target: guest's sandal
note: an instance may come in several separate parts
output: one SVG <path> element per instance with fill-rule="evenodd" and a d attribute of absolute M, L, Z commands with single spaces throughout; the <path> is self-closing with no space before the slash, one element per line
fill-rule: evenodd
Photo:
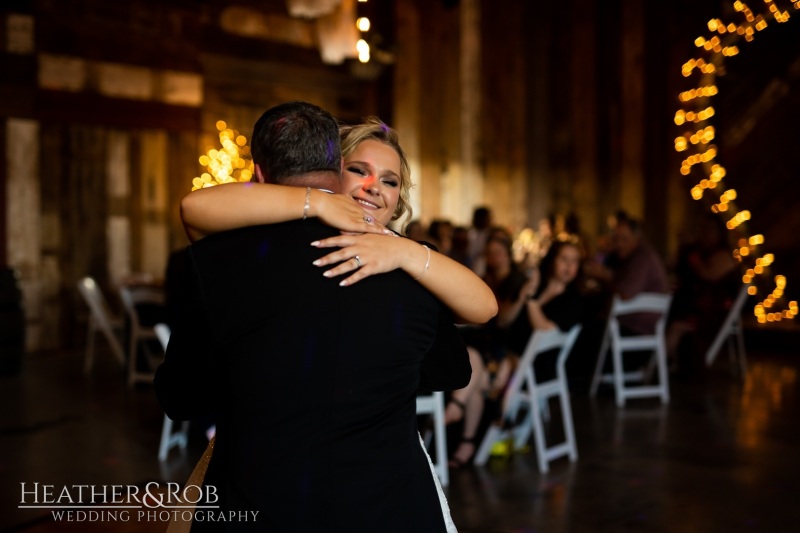
<path fill-rule="evenodd" d="M 474 456 L 477 450 L 477 445 L 476 436 L 471 437 L 462 437 L 452 457 L 448 463 L 449 467 L 454 468 L 460 468 L 471 463 Z M 463 454 L 459 457 L 459 452 L 466 446 L 471 448 L 468 454 Z"/>

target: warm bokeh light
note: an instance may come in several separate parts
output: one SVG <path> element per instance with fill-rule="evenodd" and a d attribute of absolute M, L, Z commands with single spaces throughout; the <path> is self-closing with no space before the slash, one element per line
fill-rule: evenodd
<path fill-rule="evenodd" d="M 790 13 L 780 9 L 774 0 L 763 0 L 763 13 L 756 15 L 746 3 L 738 0 L 732 4 L 739 20 L 723 22 L 720 18 L 709 19 L 707 26 L 712 35 L 698 36 L 693 42 L 701 57 L 691 58 L 681 66 L 681 72 L 684 77 L 698 76 L 699 82 L 693 87 L 678 94 L 681 106 L 674 115 L 675 125 L 698 124 L 711 120 L 716 110 L 707 101 L 719 93 L 713 77 L 723 67 L 725 60 L 741 53 L 738 43 L 754 41 L 756 34 L 769 27 L 769 18 L 780 24 L 789 20 Z M 726 227 L 740 236 L 738 245 L 732 250 L 732 256 L 747 269 L 742 278 L 743 283 L 750 284 L 747 290 L 750 295 L 757 295 L 756 277 L 767 275 L 775 257 L 771 254 L 762 254 L 757 248 L 764 244 L 764 237 L 760 234 L 748 236 L 745 227 L 751 216 L 750 212 L 736 207 L 737 193 L 733 188 L 720 194 L 718 203 L 711 197 L 707 197 L 712 212 L 720 215 L 733 211 L 735 215 L 726 215 Z M 717 138 L 718 132 L 710 125 L 703 125 L 697 130 L 684 132 L 673 140 L 675 151 L 684 153 L 679 172 L 684 176 L 695 175 L 698 182 L 689 190 L 693 199 L 702 200 L 705 191 L 714 189 L 726 176 L 726 169 L 715 162 L 718 150 L 711 142 Z M 797 313 L 797 302 L 789 302 L 789 310 L 765 313 L 763 309 L 777 306 L 784 295 L 787 282 L 785 276 L 777 275 L 773 278 L 776 288 L 754 307 L 754 313 L 760 323 L 773 322 L 795 317 Z M 800 0 L 791 0 L 794 8 L 800 10 Z"/>
<path fill-rule="evenodd" d="M 219 120 L 215 125 L 219 133 L 220 148 L 209 147 L 206 153 L 197 158 L 201 166 L 207 171 L 192 180 L 192 191 L 221 184 L 250 181 L 253 174 L 253 162 L 249 158 L 250 150 L 245 136 L 234 130 L 228 128 L 225 121 Z"/>
<path fill-rule="evenodd" d="M 361 17 L 356 20 L 357 28 L 362 32 L 368 32 L 371 26 L 370 20 L 366 17 Z"/>

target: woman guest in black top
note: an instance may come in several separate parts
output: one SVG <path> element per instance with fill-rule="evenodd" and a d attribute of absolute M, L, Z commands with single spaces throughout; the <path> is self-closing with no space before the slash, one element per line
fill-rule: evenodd
<path fill-rule="evenodd" d="M 471 355 L 473 374 L 469 387 L 454 392 L 449 407 L 449 422 L 457 421 L 463 416 L 465 423 L 464 437 L 453 455 L 451 464 L 457 466 L 470 461 L 476 449 L 477 441 L 475 433 L 478 423 L 469 424 L 465 422 L 480 420 L 482 414 L 473 412 L 483 408 L 482 395 L 500 396 L 505 388 L 522 352 L 534 331 L 558 328 L 565 332 L 583 319 L 583 299 L 580 291 L 581 253 L 579 246 L 571 241 L 555 241 L 539 266 L 526 280 L 517 276 L 509 276 L 505 282 L 498 285 L 495 290 L 500 310 L 497 319 L 497 330 L 495 334 L 504 344 L 504 355 L 499 361 L 494 379 L 490 381 L 488 369 Z M 538 368 L 542 362 L 547 367 L 548 357 L 537 360 L 537 375 L 546 376 L 549 370 Z"/>

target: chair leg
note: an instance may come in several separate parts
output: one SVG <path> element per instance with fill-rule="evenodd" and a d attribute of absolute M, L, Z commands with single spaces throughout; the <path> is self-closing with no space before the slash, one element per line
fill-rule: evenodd
<path fill-rule="evenodd" d="M 442 486 L 445 487 L 449 485 L 449 475 L 447 454 L 446 431 L 444 420 L 444 393 L 436 391 L 434 394 L 436 404 L 433 415 L 435 442 L 436 469 Z"/>
<path fill-rule="evenodd" d="M 569 448 L 569 455 L 570 461 L 576 461 L 578 456 L 574 428 L 569 391 L 566 375 L 564 374 L 558 377 L 560 386 L 559 397 L 562 414 L 563 424 L 565 436 L 565 440 Z"/>
<path fill-rule="evenodd" d="M 487 462 L 493 445 L 503 438 L 505 432 L 497 426 L 493 424 L 489 428 L 474 457 L 473 463 L 480 466 L 483 465 Z"/>
<path fill-rule="evenodd" d="M 531 407 L 529 410 L 529 414 L 533 428 L 534 439 L 538 462 L 539 469 L 541 473 L 547 473 L 549 469 L 548 462 L 546 455 L 547 448 L 545 443 L 544 428 L 542 422 L 542 417 L 539 404 L 541 399 L 537 395 L 535 391 L 531 391 L 532 401 Z"/>
<path fill-rule="evenodd" d="M 173 422 L 165 413 L 162 428 L 162 433 L 159 448 L 158 459 L 162 461 L 166 459 L 170 448 L 170 444 L 172 433 Z"/>
<path fill-rule="evenodd" d="M 601 344 L 601 348 L 599 352 L 595 369 L 590 389 L 590 396 L 592 397 L 596 396 L 597 390 L 602 379 L 602 373 L 608 351 L 609 339 L 608 332 L 606 331 Z"/>
<path fill-rule="evenodd" d="M 660 344 L 656 352 L 656 354 L 659 378 L 659 384 L 661 388 L 661 395 L 662 403 L 668 404 L 670 400 L 669 389 L 669 378 L 666 357 L 666 349 L 663 343 Z"/>
<path fill-rule="evenodd" d="M 88 374 L 92 368 L 93 364 L 95 345 L 95 338 L 96 334 L 92 317 L 90 315 L 87 330 L 87 345 L 85 357 L 84 369 L 84 373 Z"/>
<path fill-rule="evenodd" d="M 622 362 L 622 356 L 620 350 L 615 347 L 617 346 L 612 346 L 612 352 L 613 372 L 616 403 L 618 407 L 623 407 L 625 403 L 625 398 L 624 391 L 625 387 L 624 368 Z"/>

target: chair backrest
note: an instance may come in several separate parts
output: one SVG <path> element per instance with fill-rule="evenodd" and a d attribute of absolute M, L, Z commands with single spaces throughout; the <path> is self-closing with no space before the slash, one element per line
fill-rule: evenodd
<path fill-rule="evenodd" d="M 504 405 L 508 406 L 512 405 L 515 396 L 519 394 L 523 384 L 527 383 L 529 389 L 536 385 L 533 367 L 536 357 L 540 354 L 554 349 L 559 348 L 556 366 L 559 372 L 563 372 L 565 363 L 581 330 L 582 325 L 576 324 L 567 332 L 563 332 L 556 328 L 544 331 L 535 331 L 531 336 L 522 355 L 518 366 L 511 378 L 505 394 Z"/>
<path fill-rule="evenodd" d="M 77 285 L 79 292 L 87 304 L 93 317 L 101 326 L 110 328 L 113 319 L 113 315 L 110 311 L 107 302 L 95 280 L 89 276 L 79 279 Z"/>
<path fill-rule="evenodd" d="M 623 300 L 618 296 L 615 295 L 611 310 L 611 316 L 618 316 L 642 312 L 666 314 L 669 309 L 671 298 L 671 294 L 655 293 L 641 293 L 636 296 L 627 300 Z"/>
<path fill-rule="evenodd" d="M 618 317 L 638 313 L 650 313 L 659 315 L 655 325 L 655 332 L 650 337 L 657 336 L 661 336 L 665 333 L 667 317 L 672 298 L 672 294 L 656 293 L 641 293 L 636 296 L 627 300 L 623 300 L 617 295 L 614 297 L 609 318 L 608 327 L 611 333 L 612 339 L 621 337 Z"/>
<path fill-rule="evenodd" d="M 120 288 L 120 296 L 126 313 L 132 321 L 138 325 L 139 321 L 137 306 L 143 304 L 164 305 L 165 299 L 163 290 L 155 287 L 145 286 L 124 286 Z"/>
<path fill-rule="evenodd" d="M 170 328 L 167 324 L 159 323 L 154 326 L 154 330 L 157 337 L 164 351 L 166 352 L 171 332 Z"/>

